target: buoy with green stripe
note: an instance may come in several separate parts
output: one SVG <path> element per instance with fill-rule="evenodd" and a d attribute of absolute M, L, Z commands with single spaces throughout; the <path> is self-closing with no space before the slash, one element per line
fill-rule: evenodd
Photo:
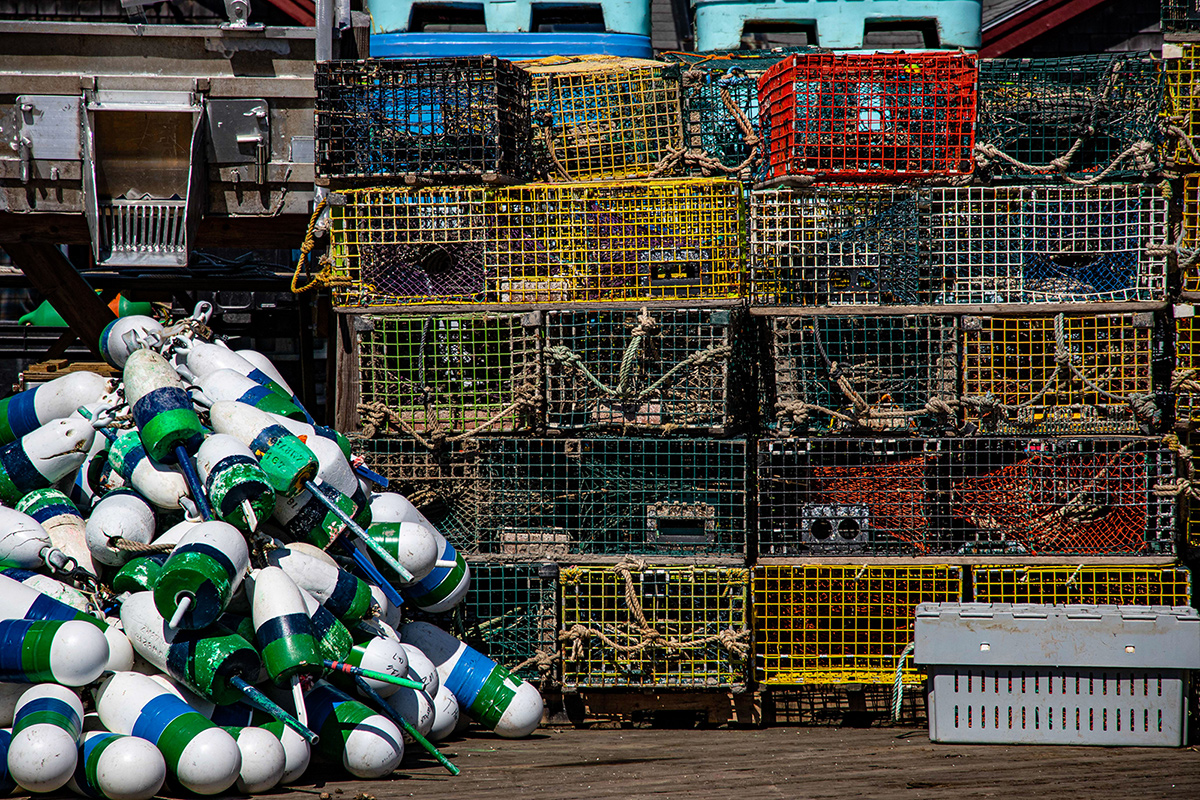
<path fill-rule="evenodd" d="M 132 736 L 102 731 L 95 731 L 84 734 L 79 746 L 77 766 L 68 783 L 70 789 L 80 795 L 98 800 L 148 800 L 160 792 L 166 777 L 166 766 L 162 754 L 148 741 Z"/>
<path fill-rule="evenodd" d="M 256 727 L 224 727 L 237 742 L 242 755 L 242 764 L 236 785 L 239 791 L 248 794 L 257 794 L 269 791 L 279 784 L 284 775 L 286 767 L 286 754 L 282 743 L 271 733 Z"/>
<path fill-rule="evenodd" d="M 255 631 L 255 639 L 270 678 L 279 687 L 291 685 L 297 716 L 307 726 L 300 678 L 305 675 L 314 676 L 323 674 L 324 662 L 307 608 L 303 592 L 281 568 L 269 566 L 252 573 L 247 582 L 247 590 L 252 609 L 251 616 Z"/>
<path fill-rule="evenodd" d="M 204 519 L 211 519 L 211 514 L 203 488 L 191 460 L 203 441 L 205 433 L 191 400 L 170 363 L 156 351 L 143 349 L 130 354 L 123 371 L 126 398 L 146 454 L 155 461 L 178 464 L 188 485 L 191 495 Z"/>
<path fill-rule="evenodd" d="M 182 472 L 175 468 L 156 462 L 148 456 L 137 431 L 131 430 L 117 435 L 108 450 L 108 464 L 120 478 L 158 508 L 170 510 L 181 508 L 181 499 L 189 496 L 189 489 Z"/>
<path fill-rule="evenodd" d="M 35 387 L 9 396 L 0 401 L 0 444 L 11 443 L 52 421 L 69 417 L 81 406 L 97 402 L 111 389 L 109 379 L 92 372 L 80 371 L 67 374 Z"/>
<path fill-rule="evenodd" d="M 328 661 L 345 661 L 349 656 L 354 643 L 353 638 L 347 627 L 313 597 L 304 590 L 300 589 L 312 627 L 323 662 Z"/>
<path fill-rule="evenodd" d="M 263 354 L 253 349 L 241 349 L 233 351 L 239 356 L 252 365 L 261 378 L 250 375 L 252 379 L 261 382 L 263 378 L 273 384 L 277 391 L 284 393 L 305 415 L 305 419 L 310 423 L 314 423 L 312 416 L 308 413 L 300 399 L 269 358 Z"/>
<path fill-rule="evenodd" d="M 17 702 L 8 754 L 8 766 L 11 777 L 22 788 L 31 792 L 53 792 L 66 785 L 74 772 L 77 762 L 77 747 L 82 731 L 83 707 L 76 693 L 62 686 L 50 684 L 41 684 L 28 689 Z"/>
<path fill-rule="evenodd" d="M 530 734 L 540 723 L 544 707 L 542 697 L 536 688 L 517 677 L 480 652 L 435 626 L 422 622 L 411 622 L 404 625 L 400 632 L 402 640 L 421 649 L 436 665 L 441 685 L 446 686 L 460 701 L 471 717 L 503 738 L 521 738 Z"/>
<path fill-rule="evenodd" d="M 319 681 L 305 695 L 309 718 L 321 738 L 318 750 L 329 759 L 342 765 L 350 774 L 363 779 L 379 778 L 390 774 L 400 762 L 404 753 L 403 736 L 393 722 L 325 681 Z"/>
<path fill-rule="evenodd" d="M 236 742 L 227 732 L 216 726 L 177 696 L 147 676 L 131 672 L 118 672 L 107 679 L 95 693 L 97 711 L 104 726 L 113 732 L 135 736 L 153 743 L 164 757 L 168 771 L 184 788 L 201 795 L 217 795 L 235 785 L 241 766 L 241 755 Z"/>
<path fill-rule="evenodd" d="M 36 569 L 60 560 L 55 554 L 60 554 L 62 562 L 66 563 L 66 557 L 50 545 L 49 536 L 39 523 L 31 517 L 6 506 L 0 506 L 0 564 L 6 567 L 16 567 L 28 569 Z"/>
<path fill-rule="evenodd" d="M 119 569 L 113 577 L 111 583 L 111 587 L 118 595 L 127 592 L 152 591 L 163 566 L 169 557 L 169 553 L 154 553 L 133 558 Z"/>
<path fill-rule="evenodd" d="M 30 491 L 52 486 L 78 470 L 94 440 L 95 432 L 90 423 L 81 417 L 54 420 L 30 432 L 20 439 L 0 447 L 0 503 L 13 507 Z"/>
<path fill-rule="evenodd" d="M 396 493 L 385 492 L 371 495 L 373 526 L 412 523 L 433 536 L 437 558 L 433 569 L 423 577 L 405 586 L 402 591 L 406 601 L 417 608 L 430 613 L 440 613 L 451 610 L 463 600 L 470 586 L 470 569 L 464 557 L 437 529 L 429 520 L 404 497 Z M 407 536 L 413 535 L 414 528 L 397 527 L 396 537 L 402 532 Z M 385 539 L 393 534 L 381 527 L 380 537 Z"/>
<path fill-rule="evenodd" d="M 233 735 L 233 731 L 248 727 L 267 731 L 277 739 L 284 749 L 284 771 L 279 781 L 282 786 L 297 782 L 303 775 L 311 760 L 312 749 L 306 740 L 290 728 L 269 718 L 266 714 L 245 704 L 240 703 L 235 705 L 214 706 L 209 718 L 216 724 L 222 726 Z"/>
<path fill-rule="evenodd" d="M 26 514 L 38 521 L 49 537 L 51 545 L 75 561 L 77 566 L 94 576 L 99 575 L 99 569 L 94 562 L 86 537 L 86 524 L 78 509 L 64 493 L 54 488 L 32 490 L 15 505 L 16 510 Z"/>
<path fill-rule="evenodd" d="M 340 567 L 328 554 L 316 547 L 301 541 L 267 551 L 268 563 L 284 570 L 295 583 L 310 594 L 327 610 L 347 625 L 372 616 L 377 609 L 368 584 Z"/>
<path fill-rule="evenodd" d="M 172 345 L 172 349 L 177 355 L 176 368 L 181 375 L 197 384 L 212 373 L 223 370 L 230 370 L 243 376 L 299 406 L 299 400 L 293 401 L 294 395 L 290 390 L 283 387 L 268 374 L 240 355 L 221 343 L 210 343 L 195 339 L 182 340 L 177 338 Z"/>
<path fill-rule="evenodd" d="M 0 570 L 0 574 L 18 582 L 31 589 L 48 596 L 78 611 L 90 613 L 91 607 L 85 595 L 76 588 L 43 574 L 26 569 L 15 567 L 8 567 Z"/>
<path fill-rule="evenodd" d="M 154 589 L 155 606 L 172 628 L 200 629 L 212 624 L 224 610 L 247 573 L 249 554 L 244 537 L 236 528 L 224 522 L 214 520 L 198 524 L 183 534 L 160 570 Z"/>
<path fill-rule="evenodd" d="M 293 434 L 305 442 L 316 437 L 326 438 L 337 444 L 344 457 L 349 460 L 353 459 L 351 444 L 347 437 L 335 429 L 327 426 L 316 425 L 271 413 L 272 420 L 286 428 Z"/>
<path fill-rule="evenodd" d="M 258 652 L 246 639 L 236 633 L 214 629 L 201 632 L 170 629 L 156 608 L 151 593 L 143 592 L 127 597 L 121 607 L 121 620 L 127 636 L 138 654 L 151 664 L 169 675 L 203 698 L 215 704 L 222 705 L 249 699 L 308 738 L 314 738 L 314 734 L 276 705 L 252 684 L 258 680 L 262 665 Z"/>
<path fill-rule="evenodd" d="M 216 433 L 208 437 L 198 450 L 196 458 L 197 468 L 215 516 L 246 533 L 255 532 L 261 521 L 269 518 L 276 505 L 276 494 L 265 472 L 249 448 L 236 438 L 227 434 Z"/>
<path fill-rule="evenodd" d="M 408 660 L 406 652 L 400 643 L 381 637 L 371 637 L 355 644 L 345 659 L 345 663 L 350 666 L 400 679 L 408 679 Z M 389 697 L 404 687 L 392 682 L 377 679 L 369 674 L 362 675 L 368 686 L 381 697 Z M 350 675 L 333 673 L 329 680 L 345 690 L 358 694 L 355 682 Z"/>
<path fill-rule="evenodd" d="M 223 401 L 235 401 L 250 405 L 261 411 L 303 421 L 307 419 L 305 413 L 286 396 L 262 385 L 232 369 L 221 369 L 209 373 L 199 378 L 197 383 L 204 395 L 210 402 Z"/>
<path fill-rule="evenodd" d="M 67 621 L 76 620 L 93 625 L 102 632 L 108 647 L 108 656 L 103 669 L 114 671 L 131 669 L 133 662 L 133 649 L 128 639 L 122 631 L 91 614 L 79 610 L 37 590 L 32 586 L 6 575 L 0 575 L 0 606 L 4 611 L 4 615 L 12 619 L 52 621 Z"/>
<path fill-rule="evenodd" d="M 146 551 L 135 549 L 140 545 L 148 545 L 154 537 L 157 525 L 156 514 L 153 505 L 133 488 L 123 487 L 104 494 L 92 510 L 85 525 L 85 541 L 94 561 L 110 566 L 119 567 Z"/>
<path fill-rule="evenodd" d="M 52 620 L 0 619 L 0 681 L 22 683 L 52 682 L 68 686 L 83 686 L 96 680 L 105 671 L 110 655 L 109 645 L 103 631 L 95 625 L 79 620 Z"/>
<path fill-rule="evenodd" d="M 151 317 L 140 315 L 131 315 L 116 319 L 106 325 L 100 336 L 99 347 L 103 359 L 110 365 L 119 369 L 123 368 L 131 352 L 153 344 L 163 332 L 163 325 Z"/>

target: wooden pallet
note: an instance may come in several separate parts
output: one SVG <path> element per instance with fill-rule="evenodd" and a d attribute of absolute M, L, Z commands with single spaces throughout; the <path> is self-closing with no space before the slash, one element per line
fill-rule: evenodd
<path fill-rule="evenodd" d="M 36 386 L 67 374 L 83 371 L 94 372 L 108 378 L 121 379 L 121 371 L 104 362 L 96 362 L 72 361 L 65 359 L 53 359 L 32 364 L 22 371 L 20 378 L 20 389 L 22 390 Z"/>
<path fill-rule="evenodd" d="M 589 727 L 648 725 L 668 727 L 721 726 L 760 726 L 763 720 L 760 693 L 743 690 L 703 690 L 580 689 L 559 694 L 546 694 L 547 724 Z"/>

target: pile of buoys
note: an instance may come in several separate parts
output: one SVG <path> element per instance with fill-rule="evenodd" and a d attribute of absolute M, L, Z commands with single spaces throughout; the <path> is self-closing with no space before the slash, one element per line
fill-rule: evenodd
<path fill-rule="evenodd" d="M 165 325 L 149 317 L 127 316 L 109 325 L 100 344 L 106 361 L 124 372 L 120 381 L 78 371 L 0 401 L 0 696 L 0 766 L 0 793 L 69 790 L 110 800 L 148 800 L 167 784 L 203 795 L 264 792 L 301 779 L 312 759 L 325 759 L 361 779 L 386 777 L 402 762 L 407 747 L 425 748 L 454 774 L 456 769 L 433 745 L 456 731 L 467 716 L 504 737 L 526 737 L 542 720 L 542 699 L 536 689 L 443 630 L 405 618 L 406 609 L 442 613 L 463 601 L 471 573 L 461 555 L 405 497 L 388 492 L 339 432 L 317 425 L 266 357 L 209 340 L 203 306 L 194 316 Z"/>

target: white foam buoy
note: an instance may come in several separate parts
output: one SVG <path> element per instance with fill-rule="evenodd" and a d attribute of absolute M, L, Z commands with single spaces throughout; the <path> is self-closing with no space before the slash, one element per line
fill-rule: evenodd
<path fill-rule="evenodd" d="M 453 734 L 459 723 L 459 701 L 450 690 L 442 685 L 433 700 L 434 712 L 434 720 L 427 736 L 432 741 L 442 741 Z"/>
<path fill-rule="evenodd" d="M 239 702 L 239 705 L 217 706 L 212 709 L 211 716 L 214 723 L 226 727 L 244 727 L 252 725 L 259 729 L 265 730 L 275 736 L 283 747 L 285 756 L 284 771 L 279 781 L 279 785 L 288 785 L 296 782 L 304 775 L 311 761 L 312 749 L 304 737 L 282 723 L 271 719 L 264 713 Z"/>
<path fill-rule="evenodd" d="M 87 599 L 78 589 L 48 576 L 26 569 L 15 567 L 0 570 L 0 575 L 13 579 L 78 611 L 90 614 L 91 608 Z"/>
<path fill-rule="evenodd" d="M 20 698 L 15 709 L 12 740 L 9 747 L 8 764 L 10 775 L 19 786 L 31 792 L 52 792 L 66 786 L 77 765 L 77 745 L 82 732 L 83 710 L 79 697 L 72 690 L 53 684 L 40 684 L 28 689 Z"/>
<path fill-rule="evenodd" d="M 35 683 L 53 682 L 67 686 L 82 686 L 97 680 L 106 668 L 110 657 L 108 641 L 100 627 L 82 620 L 54 620 L 4 619 L 0 622 L 0 642 L 5 643 L 0 649 L 0 681 Z"/>
<path fill-rule="evenodd" d="M 321 735 L 317 750 L 345 768 L 350 774 L 363 779 L 379 778 L 391 773 L 400 762 L 404 753 L 403 736 L 392 721 L 350 697 L 325 681 L 320 681 L 304 695 L 311 727 Z"/>
<path fill-rule="evenodd" d="M 73 477 L 86 458 L 87 453 L 93 444 L 96 432 L 89 422 L 79 417 L 54 420 L 36 429 L 17 440 L 0 447 L 0 502 L 12 507 L 32 490 L 51 487 L 69 476 Z"/>
<path fill-rule="evenodd" d="M 95 403 L 109 391 L 109 380 L 99 374 L 87 371 L 79 371 L 66 374 L 38 386 L 12 395 L 0 401 L 0 444 L 7 444 L 54 420 L 70 417 L 79 407 Z"/>
<path fill-rule="evenodd" d="M 15 506 L 16 510 L 29 515 L 38 521 L 49 537 L 51 545 L 75 561 L 77 566 L 85 570 L 93 576 L 97 576 L 99 572 L 88 546 L 83 516 L 67 496 L 56 488 L 34 490 L 25 495 Z"/>
<path fill-rule="evenodd" d="M 339 567 L 325 552 L 305 543 L 293 543 L 267 552 L 268 563 L 284 570 L 295 583 L 310 594 L 328 610 L 340 619 L 350 623 L 371 616 L 373 600 L 370 585 Z"/>
<path fill-rule="evenodd" d="M 150 742 L 137 737 L 102 731 L 84 733 L 80 746 L 77 767 L 67 786 L 73 791 L 86 797 L 99 798 L 106 800 L 147 800 L 160 792 L 166 777 L 166 767 L 164 757 Z"/>
<path fill-rule="evenodd" d="M 178 468 L 161 464 L 148 456 L 137 431 L 133 430 L 118 435 L 109 448 L 108 454 L 109 464 L 115 473 L 156 507 L 169 510 L 181 507 L 181 499 L 190 496 L 186 480 Z"/>
<path fill-rule="evenodd" d="M 103 359 L 112 366 L 119 369 L 123 368 L 131 352 L 146 346 L 153 346 L 163 331 L 163 326 L 155 319 L 142 315 L 131 315 L 113 320 L 103 330 L 100 337 L 99 346 Z"/>
<path fill-rule="evenodd" d="M 385 702 L 403 719 L 413 726 L 422 736 L 426 736 L 432 728 L 435 718 L 435 709 L 433 701 L 425 691 L 399 687 L 398 691 L 385 698 Z M 412 743 L 411 737 L 406 732 L 404 735 L 406 743 Z"/>
<path fill-rule="evenodd" d="M 408 653 L 400 643 L 381 637 L 373 637 L 362 642 L 355 644 L 345 661 L 350 665 L 402 678 L 409 678 Z M 394 684 L 364 676 L 362 680 L 381 697 L 387 698 L 403 687 Z"/>
<path fill-rule="evenodd" d="M 441 613 L 450 610 L 464 599 L 470 585 L 470 569 L 465 559 L 425 516 L 403 496 L 392 492 L 374 493 L 370 499 L 373 527 L 380 537 L 399 535 L 402 530 L 406 532 L 412 528 L 399 528 L 400 523 L 418 523 L 434 536 L 436 555 L 435 567 L 421 578 L 403 588 L 404 599 L 417 608 L 430 613 Z M 395 534 L 385 529 L 397 526 Z"/>
<path fill-rule="evenodd" d="M 159 573 L 154 590 L 155 605 L 164 618 L 172 621 L 183 608 L 178 624 L 190 629 L 204 628 L 213 623 L 225 609 L 247 573 L 249 562 L 249 551 L 243 535 L 233 525 L 217 520 L 202 523 L 187 531 L 175 546 Z"/>
<path fill-rule="evenodd" d="M 276 503 L 276 495 L 257 459 L 248 446 L 233 436 L 218 433 L 208 437 L 198 450 L 196 458 L 198 473 L 208 495 L 215 515 L 220 519 L 247 533 L 257 530 L 260 523 L 270 517 Z"/>
<path fill-rule="evenodd" d="M 87 520 L 85 528 L 86 544 L 94 560 L 105 565 L 119 567 L 141 553 L 132 550 L 118 549 L 109 542 L 115 538 L 139 544 L 150 544 L 156 531 L 156 516 L 152 504 L 132 488 L 122 488 L 105 494 L 96 504 Z"/>
<path fill-rule="evenodd" d="M 220 401 L 231 401 L 245 403 L 265 412 L 301 420 L 306 420 L 304 412 L 287 397 L 232 369 L 225 368 L 213 371 L 199 378 L 198 383 L 209 403 Z"/>
<path fill-rule="evenodd" d="M 103 633 L 108 647 L 108 657 L 103 669 L 114 671 L 130 669 L 133 658 L 132 646 L 121 630 L 89 613 L 81 611 L 37 590 L 32 586 L 5 575 L 0 575 L 0 608 L 4 609 L 5 616 L 15 619 L 46 620 L 77 620 L 93 625 Z M 85 653 L 78 653 L 75 657 L 83 657 Z"/>
<path fill-rule="evenodd" d="M 409 678 L 423 683 L 423 690 L 431 697 L 436 696 L 441 686 L 441 681 L 437 667 L 431 659 L 416 645 L 402 641 L 401 643 L 407 654 L 409 667 Z"/>
<path fill-rule="evenodd" d="M 269 791 L 279 784 L 284 777 L 286 765 L 286 754 L 283 744 L 274 734 L 257 727 L 225 728 L 228 733 L 234 736 L 241 752 L 242 763 L 236 786 L 240 791 L 249 794 L 257 794 Z"/>

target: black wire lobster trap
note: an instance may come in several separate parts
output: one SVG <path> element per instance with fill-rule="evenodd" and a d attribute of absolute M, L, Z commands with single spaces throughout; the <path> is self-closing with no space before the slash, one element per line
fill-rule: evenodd
<path fill-rule="evenodd" d="M 487 56 L 413 60 L 377 59 L 317 62 L 315 75 L 317 163 L 317 175 L 337 179 L 357 179 L 415 177 L 440 180 L 511 181 L 527 178 L 531 169 L 530 75 L 505 60 Z"/>
<path fill-rule="evenodd" d="M 1147 52 L 1097 54 L 1043 59 L 987 59 L 979 61 L 979 89 L 975 144 L 977 174 L 989 179 L 1065 177 L 1069 181 L 1094 181 L 1145 174 L 1154 171 L 1162 160 L 1163 118 L 1167 100 L 1166 82 L 1160 63 Z"/>
<path fill-rule="evenodd" d="M 1195 0 L 1160 0 L 1160 9 L 1161 27 L 1163 31 L 1176 31 L 1180 32 L 1200 30 L 1200 4 Z"/>
<path fill-rule="evenodd" d="M 604 429 L 691 430 L 721 435 L 744 427 L 750 420 L 749 395 L 753 388 L 755 365 L 747 314 L 741 309 L 679 309 L 657 308 L 650 310 L 550 310 L 545 317 L 543 357 L 546 380 L 546 423 L 549 430 L 600 430 Z"/>
<path fill-rule="evenodd" d="M 960 413 L 957 404 L 959 353 L 958 329 L 956 317 L 931 315 L 818 315 L 771 317 L 769 324 L 770 349 L 773 359 L 775 413 L 769 426 L 784 435 L 829 435 L 935 433 L 957 429 Z"/>

